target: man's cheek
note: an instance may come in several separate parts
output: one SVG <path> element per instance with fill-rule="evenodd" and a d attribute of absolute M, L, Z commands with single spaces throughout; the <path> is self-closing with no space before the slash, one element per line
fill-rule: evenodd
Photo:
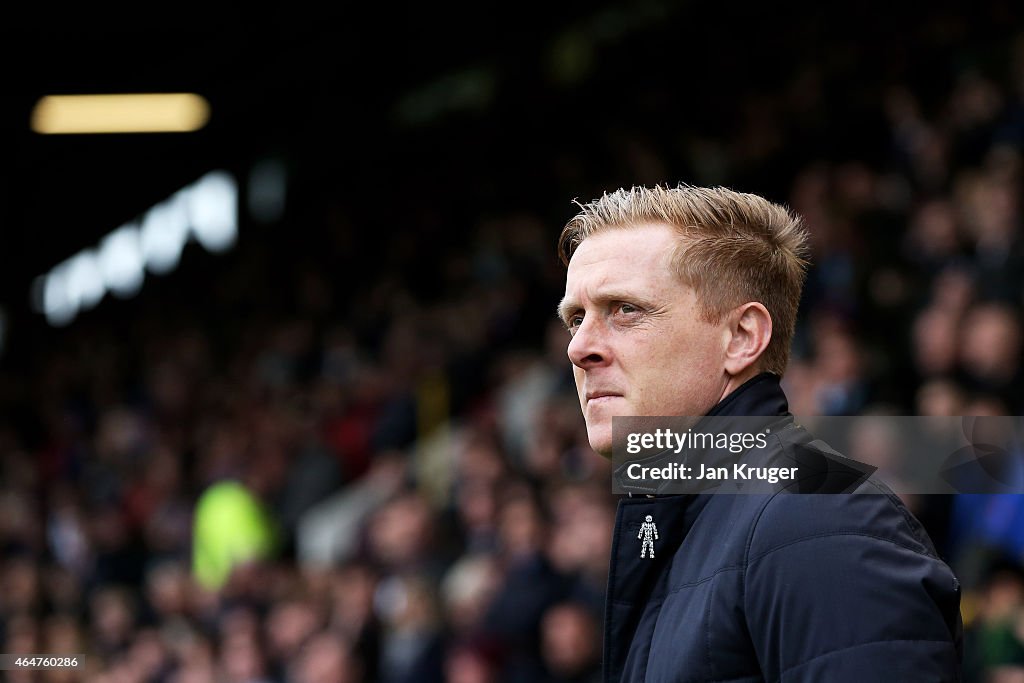
<path fill-rule="evenodd" d="M 582 370 L 574 366 L 573 369 L 573 373 L 575 384 L 577 388 L 577 392 L 581 405 L 585 407 Z"/>

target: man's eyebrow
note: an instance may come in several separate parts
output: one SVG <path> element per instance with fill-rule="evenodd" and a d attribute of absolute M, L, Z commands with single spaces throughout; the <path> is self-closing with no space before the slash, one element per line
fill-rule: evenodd
<path fill-rule="evenodd" d="M 653 301 L 641 295 L 624 291 L 615 291 L 609 290 L 595 295 L 590 298 L 597 304 L 605 304 L 611 302 L 625 301 L 632 302 L 644 308 L 652 309 L 657 306 Z M 557 306 L 557 316 L 568 326 L 570 314 L 581 309 L 582 305 L 576 300 L 566 297 Z"/>
<path fill-rule="evenodd" d="M 564 324 L 568 325 L 568 319 L 571 313 L 579 309 L 580 305 L 575 301 L 565 296 L 558 305 L 556 311 L 557 316 Z"/>

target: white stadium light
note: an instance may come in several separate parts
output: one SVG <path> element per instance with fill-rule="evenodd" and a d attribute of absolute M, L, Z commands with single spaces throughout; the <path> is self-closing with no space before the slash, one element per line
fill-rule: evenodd
<path fill-rule="evenodd" d="M 95 253 L 91 250 L 84 250 L 66 262 L 65 271 L 65 284 L 68 294 L 68 299 L 83 308 L 90 308 L 96 305 L 102 298 L 104 294 L 104 282 Z"/>
<path fill-rule="evenodd" d="M 162 275 L 168 273 L 177 267 L 183 249 L 189 237 L 188 217 L 185 203 L 179 193 L 151 209 L 145 216 L 142 223 L 140 241 L 143 258 L 149 270 L 155 274 Z"/>
<path fill-rule="evenodd" d="M 130 298 L 140 291 L 144 277 L 144 264 L 139 236 L 140 232 L 136 225 L 126 225 L 116 230 L 103 239 L 100 249 L 100 264 L 104 282 L 109 291 L 122 298 Z"/>
<path fill-rule="evenodd" d="M 57 326 L 69 324 L 79 312 L 96 306 L 107 292 L 122 298 L 132 297 L 141 290 L 147 269 L 158 275 L 169 273 L 177 267 L 182 251 L 191 235 L 210 252 L 222 252 L 232 247 L 238 239 L 238 189 L 234 179 L 226 172 L 215 170 L 146 212 L 139 223 L 127 223 L 105 236 L 97 248 L 83 250 L 34 280 L 31 296 L 35 308 L 44 314 L 50 324 Z"/>
<path fill-rule="evenodd" d="M 228 174 L 221 172 L 211 172 L 187 190 L 189 197 L 188 203 L 192 229 L 197 240 L 209 251 L 220 252 L 229 249 L 234 243 L 237 236 L 237 185 Z"/>
<path fill-rule="evenodd" d="M 42 290 L 41 302 L 48 321 L 51 325 L 58 326 L 66 325 L 74 319 L 79 304 L 69 300 L 67 284 L 63 268 L 58 267 L 45 276 L 36 279 L 41 282 L 42 286 L 37 288 Z"/>

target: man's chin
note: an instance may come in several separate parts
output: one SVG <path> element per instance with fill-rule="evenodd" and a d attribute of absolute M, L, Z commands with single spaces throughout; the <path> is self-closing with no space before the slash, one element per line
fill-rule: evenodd
<path fill-rule="evenodd" d="M 592 436 L 588 435 L 589 444 L 593 450 L 603 457 L 610 460 L 612 457 L 612 438 L 610 433 L 606 434 L 603 433 Z"/>

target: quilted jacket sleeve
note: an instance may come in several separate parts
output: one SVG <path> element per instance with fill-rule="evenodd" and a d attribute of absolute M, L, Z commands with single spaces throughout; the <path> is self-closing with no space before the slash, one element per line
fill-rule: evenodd
<path fill-rule="evenodd" d="M 766 681 L 792 682 L 959 681 L 962 656 L 962 627 L 959 610 L 959 584 L 949 567 L 936 557 L 932 544 L 917 521 L 892 494 L 859 494 L 803 495 L 779 494 L 766 505 L 751 535 L 746 556 L 743 599 L 749 632 Z"/>

